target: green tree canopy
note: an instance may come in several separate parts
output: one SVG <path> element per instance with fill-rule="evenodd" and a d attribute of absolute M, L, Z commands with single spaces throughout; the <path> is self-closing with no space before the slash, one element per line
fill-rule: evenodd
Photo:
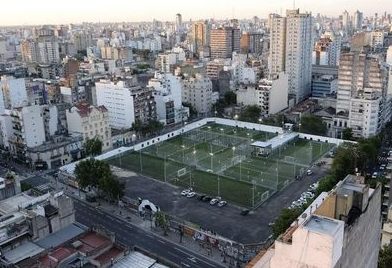
<path fill-rule="evenodd" d="M 87 156 L 94 156 L 98 155 L 102 153 L 102 148 L 103 144 L 101 140 L 97 137 L 95 137 L 95 138 L 87 140 L 84 145 L 85 152 Z"/>
<path fill-rule="evenodd" d="M 225 99 L 223 99 L 226 106 L 235 105 L 237 101 L 237 97 L 235 92 L 231 91 L 229 91 L 225 93 L 224 98 Z"/>
<path fill-rule="evenodd" d="M 122 197 L 124 194 L 124 185 L 119 182 L 113 175 L 110 169 L 109 164 L 103 161 L 97 160 L 92 158 L 81 161 L 77 164 L 75 168 L 75 176 L 80 188 L 85 188 L 89 186 L 95 187 L 98 189 L 111 200 L 115 200 Z"/>
<path fill-rule="evenodd" d="M 92 186 L 97 187 L 100 182 L 100 179 L 103 178 L 112 177 L 111 172 L 109 164 L 103 161 L 97 160 L 93 158 L 89 158 L 78 163 L 75 168 L 75 172 L 76 180 L 81 188 L 85 188 L 88 186 Z"/>
<path fill-rule="evenodd" d="M 313 115 L 306 115 L 301 118 L 301 124 L 300 131 L 304 133 L 315 135 L 325 135 L 327 131 L 327 127 L 320 117 L 317 117 Z"/>
<path fill-rule="evenodd" d="M 289 228 L 292 222 L 300 216 L 303 210 L 301 208 L 297 208 L 293 209 L 284 208 L 281 212 L 279 216 L 274 223 L 273 227 L 272 228 L 274 240 L 275 239 L 281 234 L 285 232 L 287 228 Z"/>
<path fill-rule="evenodd" d="M 392 266 L 392 247 L 390 246 L 385 246 L 380 250 L 379 255 L 378 267 L 381 268 L 391 268 Z"/>
<path fill-rule="evenodd" d="M 244 110 L 241 113 L 239 117 L 239 120 L 249 122 L 257 123 L 259 120 L 261 112 L 261 110 L 258 106 L 254 105 L 250 106 L 246 106 Z"/>
<path fill-rule="evenodd" d="M 353 133 L 351 128 L 345 128 L 342 133 L 342 138 L 345 140 L 355 140 L 353 136 Z"/>

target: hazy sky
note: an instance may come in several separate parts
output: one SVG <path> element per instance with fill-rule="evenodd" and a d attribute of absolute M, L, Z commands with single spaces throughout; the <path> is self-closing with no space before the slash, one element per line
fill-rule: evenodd
<path fill-rule="evenodd" d="M 161 20 L 174 20 L 176 13 L 181 13 L 184 20 L 216 17 L 214 18 L 250 18 L 254 16 L 265 17 L 271 12 L 279 13 L 293 7 L 293 0 L 1 0 L 0 7 L 1 12 L 0 19 L 0 25 L 48 24 L 90 21 L 98 22 L 123 21 L 150 21 L 154 18 Z M 310 11 L 315 14 L 320 13 L 328 15 L 336 15 L 341 13 L 346 9 L 351 13 L 357 9 L 364 11 L 365 16 L 379 12 L 392 12 L 392 0 L 296 0 L 296 6 L 305 11 Z"/>

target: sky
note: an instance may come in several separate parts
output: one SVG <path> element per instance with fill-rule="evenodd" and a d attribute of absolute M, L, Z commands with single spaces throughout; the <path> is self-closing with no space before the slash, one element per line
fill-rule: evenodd
<path fill-rule="evenodd" d="M 0 25 L 56 24 L 65 23 L 95 22 L 150 21 L 154 19 L 165 21 L 174 21 L 176 12 L 182 14 L 183 20 L 209 18 L 225 19 L 230 18 L 249 18 L 256 16 L 264 18 L 270 13 L 280 13 L 293 7 L 293 0 L 0 0 Z M 303 11 L 309 11 L 315 14 L 319 13 L 335 17 L 346 9 L 351 13 L 358 9 L 367 15 L 371 15 L 376 12 L 381 13 L 385 11 L 392 13 L 391 0 L 296 0 L 295 6 Z"/>

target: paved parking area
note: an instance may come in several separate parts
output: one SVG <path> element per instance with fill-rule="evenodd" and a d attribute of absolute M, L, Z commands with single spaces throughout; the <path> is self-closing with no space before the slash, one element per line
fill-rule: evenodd
<path fill-rule="evenodd" d="M 317 181 L 326 174 L 328 167 L 313 167 L 313 174 L 299 181 L 294 182 L 282 191 L 276 194 L 268 200 L 252 214 L 245 216 L 240 215 L 241 208 L 228 204 L 227 206 L 220 208 L 216 206 L 212 206 L 195 198 L 189 198 L 183 197 L 180 193 L 182 189 L 165 183 L 148 178 L 140 176 L 134 173 L 125 171 L 116 174 L 126 179 L 126 184 L 125 195 L 133 199 L 141 198 L 149 200 L 160 207 L 164 211 L 179 218 L 189 221 L 198 225 L 202 228 L 215 232 L 225 237 L 244 244 L 253 243 L 258 243 L 266 240 L 272 234 L 270 224 L 279 214 L 282 208 L 289 206 L 292 201 L 296 200 L 300 197 L 301 193 L 307 190 L 311 184 Z"/>

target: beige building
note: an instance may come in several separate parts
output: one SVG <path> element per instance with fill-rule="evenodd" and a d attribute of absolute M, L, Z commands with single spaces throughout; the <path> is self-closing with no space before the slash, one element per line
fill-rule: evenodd
<path fill-rule="evenodd" d="M 268 67 L 270 75 L 274 75 L 279 73 L 285 70 L 285 58 L 286 36 L 286 18 L 276 14 L 270 14 L 269 18 L 271 30 L 270 28 L 270 47 L 268 61 Z"/>
<path fill-rule="evenodd" d="M 381 186 L 371 190 L 364 182 L 365 178 L 360 176 L 348 175 L 344 180 L 339 182 L 332 191 L 322 193 L 309 207 L 275 242 L 273 246 L 266 251 L 262 251 L 248 266 L 258 268 L 308 267 L 319 268 L 336 268 L 357 267 L 376 268 L 377 266 L 380 239 L 381 221 L 380 213 L 381 203 Z"/>
<path fill-rule="evenodd" d="M 210 79 L 206 76 L 197 73 L 194 77 L 191 77 L 184 80 L 184 84 L 182 98 L 182 102 L 191 104 L 197 111 L 200 114 L 207 115 L 210 111 L 213 103 L 212 98 L 213 93 L 212 90 L 212 83 Z"/>
<path fill-rule="evenodd" d="M 212 28 L 210 36 L 211 57 L 212 59 L 221 58 L 231 58 L 233 52 L 240 52 L 240 29 L 229 27 L 213 29 Z"/>
<path fill-rule="evenodd" d="M 208 21 L 201 21 L 197 22 L 194 22 L 192 25 L 190 39 L 192 46 L 193 44 L 194 52 L 199 53 L 204 50 L 204 49 L 210 45 L 210 27 L 208 23 Z"/>
<path fill-rule="evenodd" d="M 111 135 L 111 130 L 109 126 L 109 119 L 108 110 L 103 106 L 93 106 L 83 102 L 76 105 L 66 111 L 66 116 L 67 120 L 68 130 L 70 132 L 82 133 L 84 142 L 85 142 L 89 139 L 92 139 L 98 137 L 102 142 L 102 150 L 104 151 L 108 150 L 112 148 Z"/>

